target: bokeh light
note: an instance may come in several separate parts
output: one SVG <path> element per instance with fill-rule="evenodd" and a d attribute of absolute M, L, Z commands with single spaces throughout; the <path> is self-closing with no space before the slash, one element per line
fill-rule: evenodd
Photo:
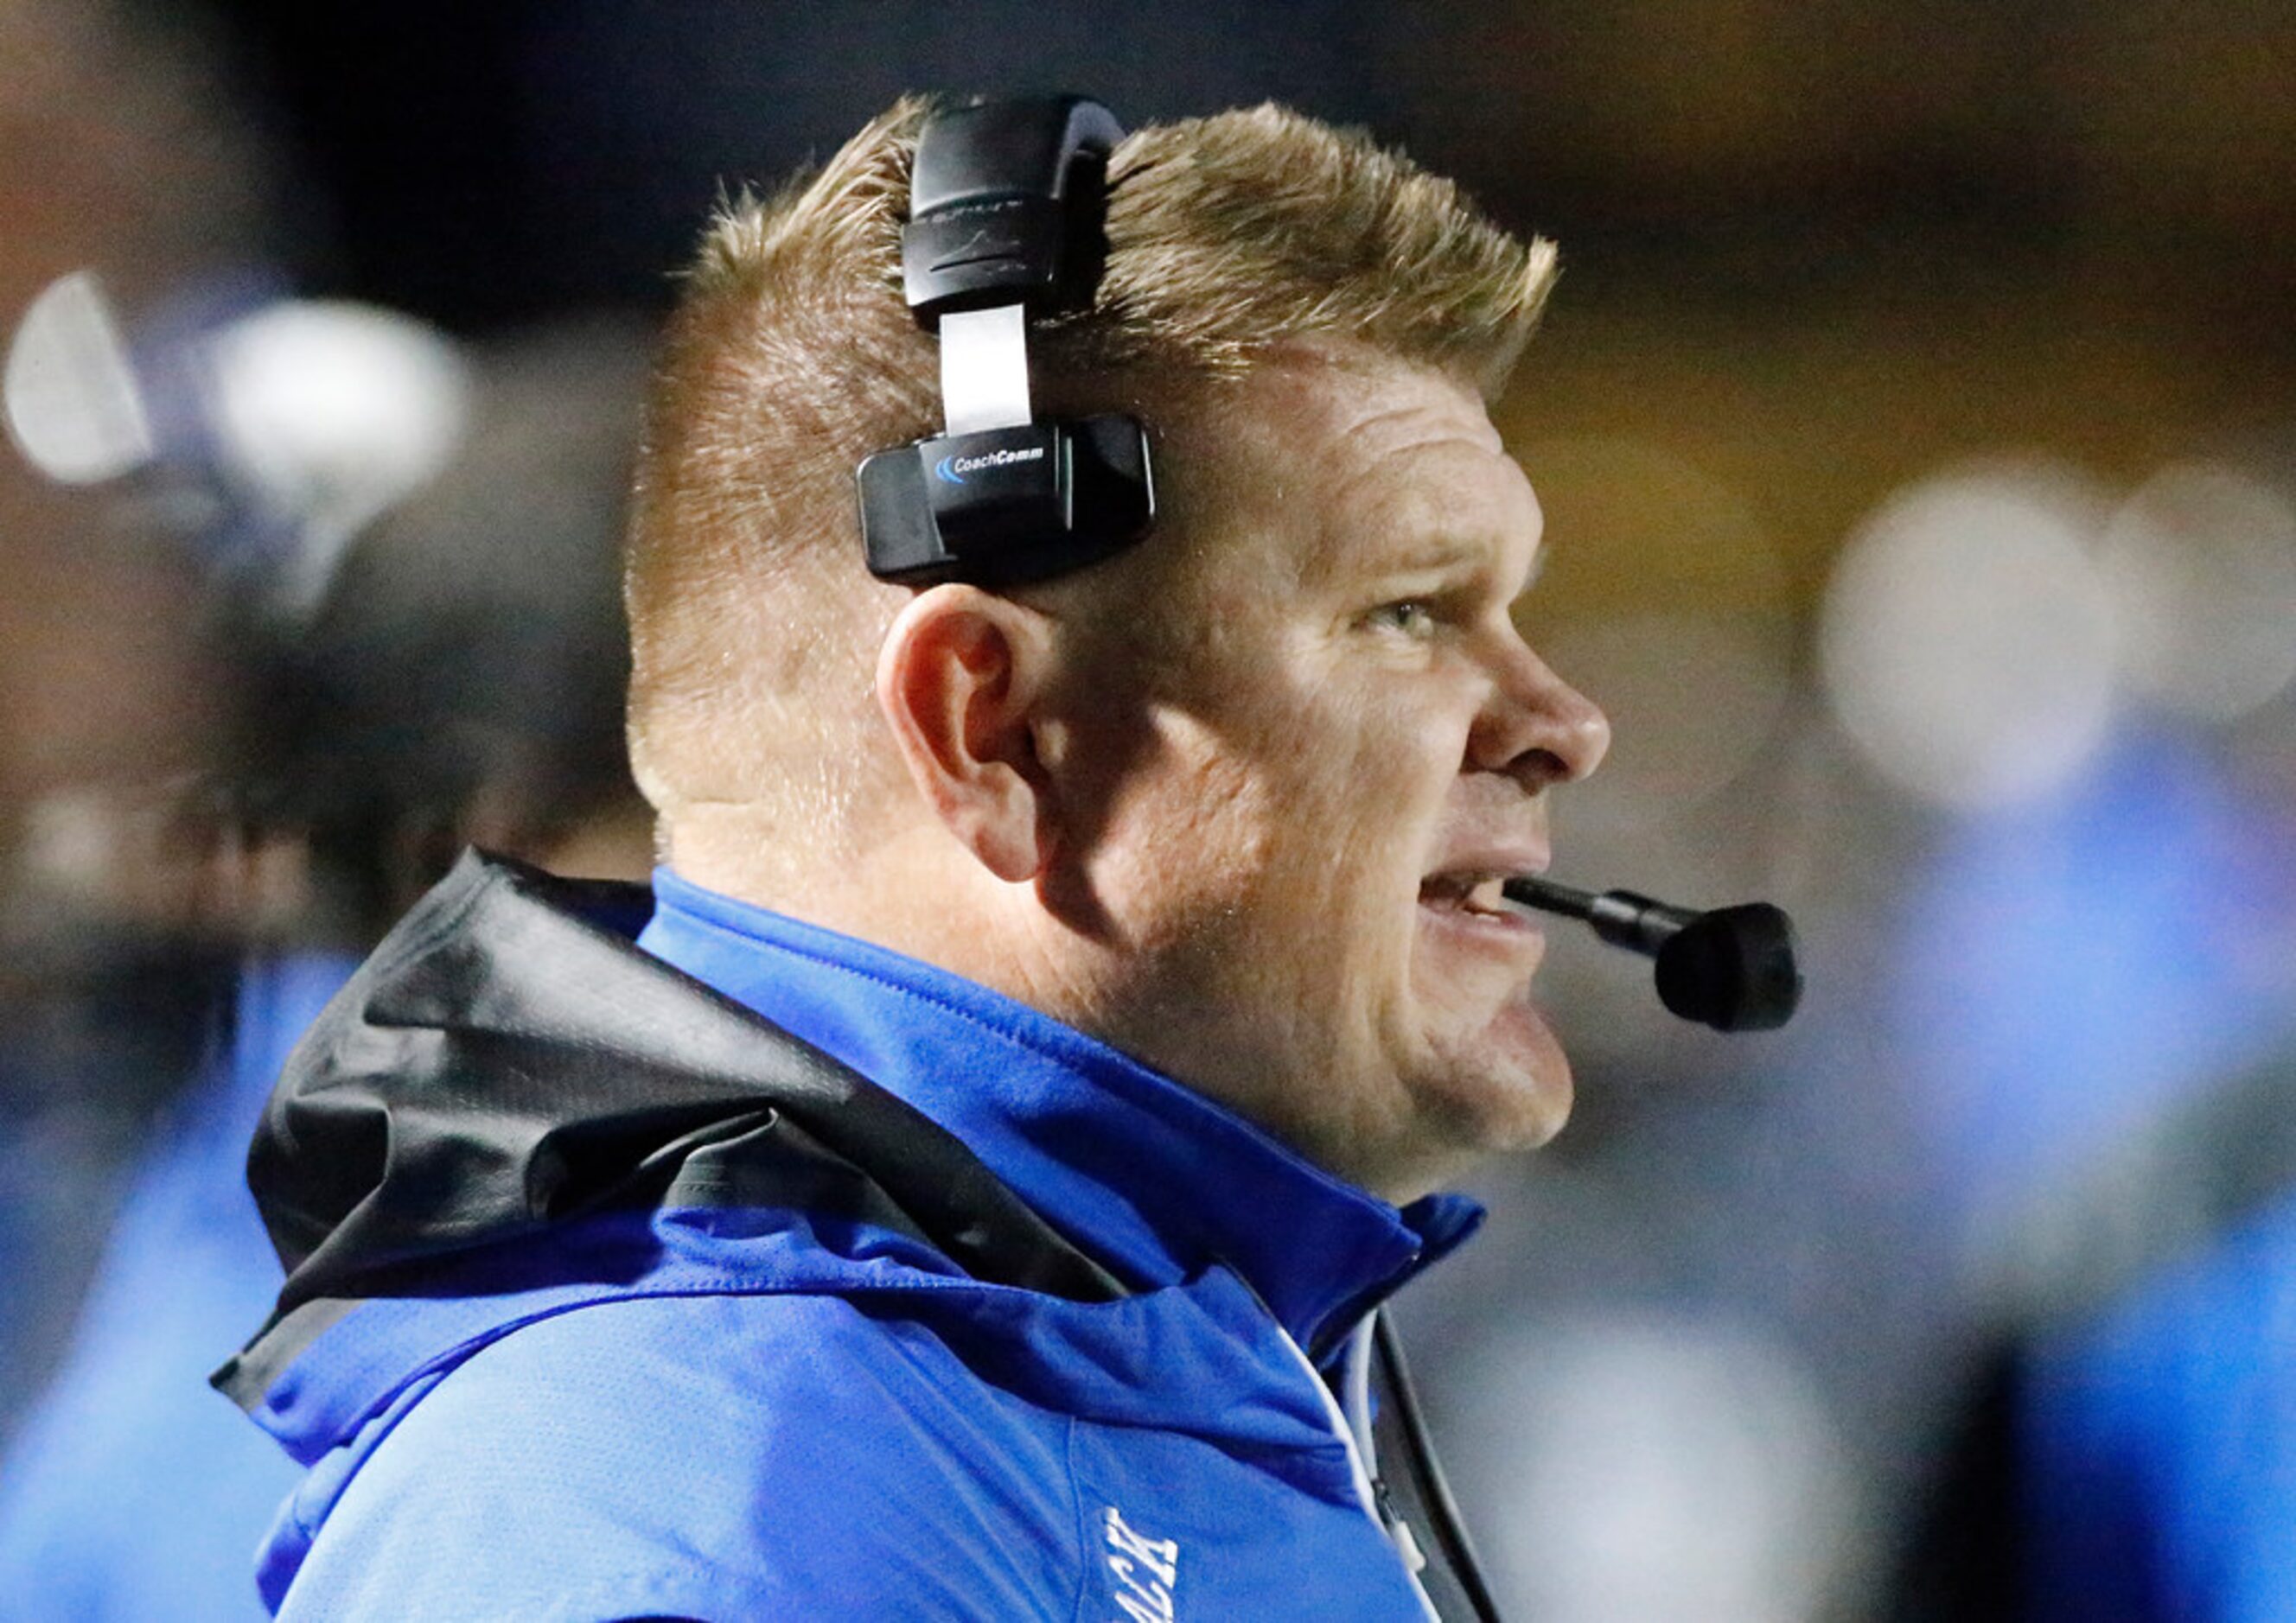
<path fill-rule="evenodd" d="M 2127 685 L 2165 709 L 2204 721 L 2225 722 L 2252 713 L 2296 679 L 2296 509 L 2286 492 L 2222 462 L 2190 462 L 2168 466 L 2147 481 L 2115 513 L 2105 529 L 2101 561 L 2120 619 L 2120 670 Z"/>
<path fill-rule="evenodd" d="M 453 457 L 469 414 L 472 386 L 468 365 L 449 339 L 427 323 L 398 312 L 340 301 L 291 301 L 273 305 L 226 326 L 209 341 L 205 358 L 213 417 L 226 463 L 247 494 L 276 519 L 294 527 L 299 544 L 283 557 L 272 595 L 292 610 L 316 602 L 344 547 L 369 523 L 430 480 Z"/>
<path fill-rule="evenodd" d="M 1669 1623 L 1693 1617 L 1771 1623 L 1820 1615 L 1855 1551 L 1859 1515 L 1835 1424 L 1816 1384 L 1790 1348 L 1754 1325 L 1690 1315 L 1593 1312 L 1496 1340 L 1483 1349 L 1476 1373 L 1490 1397 L 1459 1454 L 1463 1468 L 1507 1487 L 1487 1522 L 1491 1555 L 1529 1615 L 1554 1623 Z"/>
<path fill-rule="evenodd" d="M 25 312 L 7 348 L 4 373 L 5 421 L 13 445 L 30 464 L 49 478 L 68 485 L 94 484 L 119 477 L 146 463 L 155 452 L 153 434 L 116 318 L 95 275 L 81 270 L 63 275 L 43 291 Z"/>
<path fill-rule="evenodd" d="M 1947 473 L 1910 487 L 1887 502 L 1849 541 L 1824 599 L 1820 628 L 1821 673 L 1835 717 L 1881 775 L 1920 797 L 1961 808 L 1997 806 L 2030 799 L 2066 780 L 2101 744 L 2112 712 L 2117 643 L 2113 601 L 2090 551 L 2098 500 L 2077 474 L 2046 464 L 2005 464 Z"/>

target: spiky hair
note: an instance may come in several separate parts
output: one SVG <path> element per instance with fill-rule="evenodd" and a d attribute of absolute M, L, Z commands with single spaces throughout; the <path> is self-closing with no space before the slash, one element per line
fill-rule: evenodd
<path fill-rule="evenodd" d="M 768 196 L 729 199 L 707 230 L 668 332 L 640 463 L 626 585 L 636 653 L 630 726 L 639 779 L 660 805 L 668 787 L 650 766 L 652 735 L 672 715 L 715 703 L 731 663 L 743 662 L 745 697 L 781 692 L 760 661 L 801 688 L 849 625 L 835 607 L 861 568 L 851 475 L 866 454 L 936 430 L 937 353 L 902 303 L 899 242 L 916 139 L 931 104 L 910 97 L 877 118 L 816 172 Z M 1448 369 L 1494 395 L 1535 324 L 1556 267 L 1552 244 L 1514 238 L 1477 210 L 1455 184 L 1354 133 L 1267 105 L 1135 130 L 1110 160 L 1106 271 L 1090 307 L 1046 324 L 1031 346 L 1034 372 L 1069 402 L 1103 410 L 1126 404 L 1144 383 L 1237 376 L 1271 348 L 1326 340 Z M 842 673 L 834 701 L 811 700 L 814 723 L 866 702 L 866 670 Z"/>

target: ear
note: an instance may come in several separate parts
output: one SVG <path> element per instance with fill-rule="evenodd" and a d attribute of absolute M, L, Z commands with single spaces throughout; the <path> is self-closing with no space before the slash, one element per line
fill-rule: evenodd
<path fill-rule="evenodd" d="M 1040 613 L 967 585 L 944 583 L 913 598 L 886 635 L 877 669 L 877 699 L 923 803 L 976 858 L 999 879 L 1016 883 L 1035 879 L 1051 861 L 1054 822 L 1048 776 L 1038 757 L 1034 725 L 1053 660 L 1049 629 Z"/>

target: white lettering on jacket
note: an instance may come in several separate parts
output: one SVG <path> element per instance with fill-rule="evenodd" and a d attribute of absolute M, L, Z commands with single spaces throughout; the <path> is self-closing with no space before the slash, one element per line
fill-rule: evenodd
<path fill-rule="evenodd" d="M 1113 1600 L 1128 1623 L 1177 1623 L 1174 1600 L 1179 1550 L 1176 1540 L 1149 1538 L 1128 1524 L 1118 1508 L 1111 1504 L 1103 1509 L 1107 1568 L 1114 1581 Z"/>

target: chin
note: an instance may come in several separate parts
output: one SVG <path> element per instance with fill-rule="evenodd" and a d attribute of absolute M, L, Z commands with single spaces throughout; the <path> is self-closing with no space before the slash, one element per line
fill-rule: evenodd
<path fill-rule="evenodd" d="M 1462 1160 L 1489 1153 L 1535 1149 L 1549 1142 L 1568 1120 L 1574 1094 L 1568 1057 L 1529 989 L 1544 954 L 1545 938 L 1535 922 L 1513 911 L 1491 915 L 1422 904 L 1418 909 L 1412 986 L 1425 1033 L 1423 1070 L 1405 1080 L 1430 1139 Z"/>
<path fill-rule="evenodd" d="M 1415 1088 L 1434 1133 L 1462 1161 L 1493 1153 L 1536 1150 L 1552 1140 L 1568 1122 L 1575 1094 L 1570 1061 L 1541 1012 L 1527 1001 L 1509 1004 L 1470 1040 L 1447 1045 L 1439 1072 Z"/>

